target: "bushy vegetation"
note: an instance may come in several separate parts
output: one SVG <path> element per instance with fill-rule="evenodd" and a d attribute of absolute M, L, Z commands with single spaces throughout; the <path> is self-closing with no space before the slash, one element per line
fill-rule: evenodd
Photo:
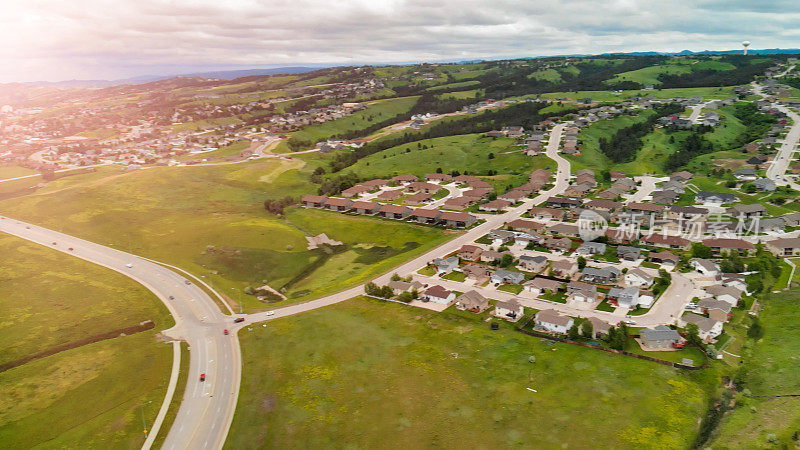
<path fill-rule="evenodd" d="M 683 111 L 683 106 L 676 104 L 669 104 L 657 107 L 655 110 L 656 114 L 651 116 L 644 122 L 639 122 L 619 130 L 608 140 L 601 138 L 599 142 L 600 150 L 615 163 L 628 162 L 634 159 L 637 153 L 642 147 L 642 138 L 653 130 L 653 126 L 658 118 Z"/>

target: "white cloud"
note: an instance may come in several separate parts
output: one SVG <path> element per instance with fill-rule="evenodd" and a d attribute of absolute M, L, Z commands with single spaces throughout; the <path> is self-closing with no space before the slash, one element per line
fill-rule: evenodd
<path fill-rule="evenodd" d="M 327 63 L 397 62 L 459 58 L 489 58 L 620 51 L 732 49 L 744 38 L 753 41 L 753 48 L 796 47 L 796 26 L 799 15 L 792 7 L 794 2 L 767 2 L 674 0 L 666 8 L 664 3 L 647 0 L 615 0 L 600 2 L 593 0 L 530 1 L 421 0 L 240 0 L 236 1 L 202 0 L 28 0 L 6 4 L 0 20 L 0 59 L 5 67 L 0 72 L 0 81 L 81 78 L 116 78 L 136 75 L 245 66 Z"/>

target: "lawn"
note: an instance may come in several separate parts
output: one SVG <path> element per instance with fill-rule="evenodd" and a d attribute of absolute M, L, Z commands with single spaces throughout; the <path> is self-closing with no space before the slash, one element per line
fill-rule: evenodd
<path fill-rule="evenodd" d="M 594 123 L 580 132 L 579 137 L 582 143 L 581 148 L 581 154 L 576 156 L 565 156 L 572 164 L 572 172 L 585 168 L 589 168 L 595 171 L 610 168 L 614 165 L 611 160 L 600 151 L 599 145 L 600 139 L 610 140 L 613 135 L 619 130 L 637 123 L 643 122 L 655 112 L 647 110 L 635 116 L 622 115 L 609 120 L 602 120 Z"/>
<path fill-rule="evenodd" d="M 543 155 L 530 157 L 521 152 L 514 139 L 502 138 L 488 138 L 480 134 L 466 134 L 424 140 L 390 148 L 364 158 L 345 171 L 352 171 L 364 178 L 388 178 L 395 175 L 408 173 L 420 176 L 434 172 L 440 168 L 446 173 L 456 170 L 462 173 L 481 175 L 487 175 L 489 170 L 495 170 L 499 175 L 487 177 L 486 181 L 504 189 L 509 184 L 520 185 L 526 182 L 531 171 L 540 168 L 556 169 L 555 162 Z M 490 160 L 489 153 L 495 155 Z"/>
<path fill-rule="evenodd" d="M 669 64 L 661 64 L 631 71 L 619 73 L 604 83 L 612 85 L 621 82 L 628 81 L 638 83 L 641 85 L 660 85 L 661 83 L 657 76 L 664 74 L 667 75 L 680 75 L 689 73 L 693 70 L 687 65 Z"/>
<path fill-rule="evenodd" d="M 449 448 L 462 447 L 464 442 L 479 442 L 485 448 L 517 446 L 588 448 L 599 442 L 614 448 L 682 448 L 691 444 L 698 417 L 705 413 L 705 391 L 717 381 L 709 371 L 687 372 L 648 362 L 564 344 L 547 345 L 504 326 L 493 332 L 480 316 L 470 317 L 446 311 L 442 314 L 391 303 L 360 298 L 305 314 L 270 322 L 266 328 L 256 326 L 241 332 L 244 368 L 241 393 L 226 447 L 338 447 L 367 448 L 386 447 L 386 436 L 392 436 L 392 447 L 418 448 L 434 446 Z M 579 413 L 590 404 L 593 414 Z M 532 354 L 537 358 L 533 365 L 528 360 Z"/>
<path fill-rule="evenodd" d="M 445 241 L 454 233 L 431 227 L 318 211 L 288 210 L 285 218 L 267 214 L 262 205 L 265 199 L 290 195 L 296 197 L 316 191 L 316 186 L 307 181 L 308 175 L 325 156 L 304 155 L 291 161 L 257 160 L 239 164 L 219 166 L 159 167 L 127 173 L 112 169 L 55 181 L 35 195 L 0 201 L 5 214 L 181 267 L 209 281 L 217 290 L 238 302 L 241 290 L 247 286 L 260 286 L 266 283 L 275 288 L 286 286 L 286 295 L 297 301 L 352 286 Z M 343 248 L 307 250 L 306 237 L 323 233 L 346 244 Z M 269 307 L 252 296 L 243 295 L 244 307 L 252 311 Z"/>
<path fill-rule="evenodd" d="M 121 274 L 18 238 L 3 234 L 0 238 L 0 253 L 8 256 L 3 263 L 3 281 L 0 285 L 0 306 L 4 310 L 0 338 L 0 362 L 13 361 L 57 345 L 138 323 L 149 318 L 157 324 L 155 329 L 79 347 L 27 363 L 0 373 L 0 440 L 5 448 L 28 448 L 41 445 L 52 448 L 139 448 L 143 442 L 142 415 L 147 424 L 152 423 L 165 393 L 172 362 L 172 351 L 169 345 L 157 342 L 154 334 L 174 324 L 166 309 L 152 293 Z"/>
<path fill-rule="evenodd" d="M 754 395 L 797 394 L 800 381 L 796 352 L 800 344 L 800 328 L 797 322 L 797 304 L 800 299 L 800 291 L 795 289 L 776 295 L 770 294 L 762 301 L 764 309 L 760 316 L 765 332 L 764 337 L 756 343 L 749 341 L 739 350 L 732 348 L 727 349 L 741 355 L 745 366 L 744 387 Z M 710 444 L 715 449 L 786 447 L 793 447 L 792 434 L 800 428 L 800 405 L 797 398 L 745 398 L 740 405 L 724 418 Z M 778 440 L 775 444 L 767 444 L 768 434 L 775 434 Z"/>
<path fill-rule="evenodd" d="M 544 98 L 566 98 L 573 101 L 580 98 L 591 98 L 598 102 L 618 102 L 632 97 L 643 96 L 652 96 L 658 98 L 689 97 L 698 96 L 708 99 L 718 99 L 730 97 L 732 94 L 732 88 L 728 87 L 700 87 L 696 88 L 679 88 L 644 90 L 624 90 L 618 93 L 613 93 L 607 90 L 597 91 L 587 91 L 555 92 L 540 94 Z"/>
<path fill-rule="evenodd" d="M 471 86 L 476 85 L 481 83 L 476 80 L 468 80 L 470 81 L 465 81 L 446 84 L 434 86 L 426 89 L 426 91 L 445 91 L 449 89 L 454 89 L 458 88 Z"/>
<path fill-rule="evenodd" d="M 292 138 L 302 141 L 316 142 L 327 139 L 341 133 L 362 130 L 374 124 L 396 117 L 409 111 L 417 101 L 418 97 L 401 97 L 371 102 L 366 109 L 342 118 L 318 124 L 311 125 L 291 134 Z"/>
<path fill-rule="evenodd" d="M 181 161 L 214 158 L 225 158 L 233 156 L 238 156 L 244 150 L 248 149 L 250 146 L 250 140 L 241 140 L 243 141 L 238 141 L 211 151 L 200 153 L 190 153 L 178 156 L 174 159 Z"/>
<path fill-rule="evenodd" d="M 561 73 L 554 69 L 549 68 L 536 71 L 528 75 L 528 78 L 534 79 L 542 81 L 557 82 L 562 79 Z"/>

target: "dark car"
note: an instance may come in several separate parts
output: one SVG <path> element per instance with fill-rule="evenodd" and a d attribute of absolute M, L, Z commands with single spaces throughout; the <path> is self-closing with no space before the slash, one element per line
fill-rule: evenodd
<path fill-rule="evenodd" d="M 53 242 L 52 245 L 57 245 L 57 242 Z"/>
<path fill-rule="evenodd" d="M 185 284 L 187 285 L 191 285 L 191 282 L 188 280 L 184 280 Z"/>
<path fill-rule="evenodd" d="M 206 377 L 205 373 L 201 373 L 200 377 L 200 381 L 203 382 L 204 382 Z"/>
<path fill-rule="evenodd" d="M 244 321 L 244 318 L 240 317 L 235 319 L 234 320 L 235 323 L 240 323 Z"/>
<path fill-rule="evenodd" d="M 74 249 L 71 247 L 68 248 L 69 251 L 73 251 Z"/>

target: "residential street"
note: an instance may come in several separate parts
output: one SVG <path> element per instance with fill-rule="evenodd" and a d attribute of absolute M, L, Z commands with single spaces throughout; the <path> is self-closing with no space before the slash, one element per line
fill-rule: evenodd
<path fill-rule="evenodd" d="M 797 147 L 798 141 L 800 141 L 800 116 L 786 106 L 776 102 L 775 107 L 789 117 L 794 122 L 783 140 L 777 154 L 766 170 L 766 176 L 780 186 L 787 185 L 796 190 L 800 190 L 800 184 L 785 176 L 785 174 L 789 167 L 793 153 Z M 764 93 L 762 85 L 754 84 L 754 91 L 759 95 L 766 97 Z"/>

